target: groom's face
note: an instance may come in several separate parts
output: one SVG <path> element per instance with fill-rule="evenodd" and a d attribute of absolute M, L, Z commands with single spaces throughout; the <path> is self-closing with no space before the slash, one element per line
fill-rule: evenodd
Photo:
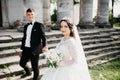
<path fill-rule="evenodd" d="M 35 12 L 31 11 L 33 12 L 28 12 L 27 11 L 26 16 L 29 22 L 32 22 L 35 18 Z"/>
<path fill-rule="evenodd" d="M 61 28 L 60 28 L 63 35 L 65 36 L 69 36 L 70 34 L 70 30 L 68 24 L 64 21 L 62 21 L 61 24 Z"/>

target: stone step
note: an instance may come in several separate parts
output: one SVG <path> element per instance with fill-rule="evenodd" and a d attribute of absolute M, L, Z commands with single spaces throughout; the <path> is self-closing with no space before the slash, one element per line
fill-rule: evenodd
<path fill-rule="evenodd" d="M 13 34 L 15 35 L 11 34 L 13 35 L 8 35 L 0 36 L 0 42 L 4 41 L 5 42 L 10 40 L 10 42 L 12 38 L 12 41 L 17 40 L 21 40 L 21 39 L 23 35 L 21 34 L 17 35 Z M 84 34 L 84 36 L 91 35 L 99 35 L 100 34 L 100 30 L 98 29 L 99 30 L 95 30 L 89 31 L 91 30 L 79 32 L 81 36 L 82 35 Z M 47 38 L 56 37 L 54 38 L 58 37 L 62 37 L 61 32 L 59 31 L 53 31 L 50 33 L 46 33 L 46 36 Z M 118 32 L 111 32 L 111 34 L 114 33 L 115 34 L 116 33 L 120 33 Z M 104 31 L 103 29 L 102 32 Z M 114 31 L 116 31 L 115 29 Z M 109 29 L 108 30 L 109 32 Z M 57 33 L 54 33 L 55 32 Z"/>
<path fill-rule="evenodd" d="M 110 38 L 105 38 L 107 39 L 104 38 L 100 38 L 102 39 L 98 39 L 86 40 L 82 40 L 83 45 L 84 44 L 93 43 L 99 42 L 103 42 L 108 41 L 106 42 L 113 40 Z M 18 47 L 21 45 L 21 42 L 12 42 L 10 43 L 1 43 L 0 46 L 1 49 L 11 47 L 15 47 L 13 46 Z M 56 44 L 53 43 L 58 43 L 59 42 L 61 38 L 57 38 L 53 39 L 54 38 L 50 39 L 47 40 L 49 44 L 48 45 L 50 48 L 55 46 Z"/>
<path fill-rule="evenodd" d="M 20 48 L 16 48 L 18 49 L 12 49 L 0 51 L 0 58 L 2 58 L 12 56 L 19 55 L 17 54 L 20 50 L 21 52 Z M 40 58 L 43 58 L 44 56 L 44 54 L 40 54 Z"/>
<path fill-rule="evenodd" d="M 4 43 L 0 43 L 0 48 L 1 50 L 5 48 L 12 47 L 20 47 L 21 43 L 21 41 L 17 41 L 19 42 L 12 42 Z M 49 38 L 51 39 L 47 39 L 47 43 L 50 44 L 50 47 L 52 43 L 56 43 L 60 42 L 61 38 Z"/>
<path fill-rule="evenodd" d="M 47 43 L 50 44 L 55 43 L 59 43 L 61 39 L 62 38 L 49 38 L 48 40 L 47 38 Z"/>
<path fill-rule="evenodd" d="M 57 43 L 53 43 L 55 44 L 49 44 L 48 47 L 49 49 L 54 48 L 57 46 Z"/>
<path fill-rule="evenodd" d="M 11 56 L 18 54 L 17 53 L 16 49 L 8 49 L 10 50 L 6 50 L 0 51 L 0 58 Z"/>
<path fill-rule="evenodd" d="M 21 73 L 22 69 L 19 65 L 12 65 L 3 69 L 0 69 L 0 78 L 4 78 L 8 76 L 13 76 L 11 75 L 17 74 L 17 75 Z"/>
<path fill-rule="evenodd" d="M 32 75 L 24 78 L 20 78 L 20 76 L 23 74 L 21 73 L 22 74 L 15 76 L 17 75 L 13 76 L 10 76 L 6 78 L 1 78 L 0 80 L 32 80 L 33 74 L 33 73 L 32 71 Z M 40 68 L 39 71 L 40 72 L 39 76 L 41 77 L 48 68 L 46 67 L 44 68 Z"/>
<path fill-rule="evenodd" d="M 17 65 L 19 61 L 19 57 L 17 56 L 13 56 L 11 57 L 7 58 L 9 57 L 5 58 L 1 58 L 0 60 L 1 64 L 0 65 L 9 64 L 9 65 L 12 64 L 16 64 L 17 62 Z M 97 50 L 92 50 L 94 51 L 85 52 L 86 54 L 90 53 L 89 54 L 91 53 L 92 56 L 95 52 L 96 51 L 97 53 Z M 109 47 L 110 48 L 105 48 L 107 50 L 108 49 L 112 50 L 112 49 L 116 47 Z M 98 51 L 103 51 L 104 49 L 104 48 L 102 49 L 98 49 Z M 45 55 L 43 54 L 39 55 L 43 57 Z M 119 49 L 120 48 L 119 46 L 115 48 L 117 48 Z M 47 65 L 42 65 L 45 66 Z"/>
<path fill-rule="evenodd" d="M 107 33 L 106 35 L 106 33 L 101 35 L 100 34 L 94 35 L 89 35 L 81 36 L 80 34 L 80 39 L 83 40 L 93 39 L 102 38 L 110 38 L 111 35 Z"/>
<path fill-rule="evenodd" d="M 0 43 L 11 41 L 12 41 L 12 38 L 8 36 L 3 36 L 1 37 L 0 38 Z"/>
<path fill-rule="evenodd" d="M 112 33 L 116 32 L 120 32 L 120 29 L 115 29 L 111 28 L 113 29 L 90 29 L 92 30 L 88 29 L 89 30 L 85 29 L 86 30 L 81 29 L 79 32 L 79 34 L 84 35 L 90 35 L 93 34 L 91 35 L 104 33 L 109 33 L 114 32 Z"/>
<path fill-rule="evenodd" d="M 94 40 L 96 40 L 97 41 L 105 42 L 105 43 L 96 43 L 97 44 L 83 45 L 84 49 L 96 48 L 95 47 L 106 47 L 111 45 L 120 44 L 120 41 L 112 41 L 112 39 L 111 38 L 106 38 L 105 40 L 103 37 L 102 39 L 98 40 L 97 39 L 94 39 L 94 40 L 82 40 L 83 44 L 85 44 L 85 43 L 90 43 L 91 42 L 91 43 L 94 42 Z M 55 48 L 55 46 L 57 45 L 57 43 L 50 44 L 48 45 L 48 48 Z M 109 39 L 110 39 L 110 42 L 109 42 Z M 105 41 L 107 41 L 107 43 Z M 103 40 L 103 41 L 102 41 Z M 112 41 L 112 42 L 111 41 Z"/>
<path fill-rule="evenodd" d="M 120 40 L 120 35 L 115 35 L 111 36 L 112 39 L 115 40 Z"/>
<path fill-rule="evenodd" d="M 0 49 L 2 49 L 10 47 L 15 47 L 13 46 L 18 47 L 21 45 L 21 42 L 12 42 L 10 43 L 1 43 L 0 45 Z"/>
<path fill-rule="evenodd" d="M 113 32 L 120 31 L 120 29 L 110 28 L 112 29 L 108 28 L 103 28 L 105 29 L 97 29 L 101 32 L 108 32 L 106 33 L 110 32 Z"/>
<path fill-rule="evenodd" d="M 5 69 L 1 69 L 0 72 L 1 72 L 0 75 L 2 75 L 2 77 L 0 77 L 1 79 L 2 80 L 6 79 L 3 77 L 6 77 L 6 75 L 12 76 L 13 73 L 16 74 L 18 74 L 19 72 L 19 75 L 22 70 L 20 66 L 16 65 L 11 65 L 13 66 L 9 66 L 9 68 Z M 114 57 L 117 53 L 118 55 L 118 51 L 113 51 L 115 52 L 112 52 L 108 54 L 103 54 L 106 56 L 110 56 L 114 55 Z M 91 57 L 87 57 L 87 60 L 89 61 L 94 58 L 94 60 L 99 59 L 95 57 L 98 57 L 98 56 L 94 56 L 93 58 L 93 55 L 91 59 Z M 16 77 L 11 77 L 8 79 L 12 80 L 17 79 L 18 78 L 19 80 L 20 76 L 14 76 Z M 103 59 L 104 56 L 103 55 L 99 55 L 100 58 L 101 56 Z M 39 72 L 42 73 L 39 75 L 42 75 L 43 74 L 46 69 L 44 70 L 43 71 L 43 73 Z M 107 60 L 103 60 L 103 61 L 100 62 L 102 63 L 106 61 Z M 32 76 L 29 77 L 29 78 L 25 78 L 27 79 L 31 78 Z M 42 68 L 39 70 L 43 69 L 44 68 Z M 89 66 L 91 66 L 90 64 Z M 9 75 L 10 73 L 11 75 Z M 113 55 L 110 55 L 111 54 Z M 89 59 L 90 60 L 88 60 L 88 59 Z M 88 62 L 88 63 L 89 63 L 90 62 Z M 39 62 L 39 64 L 40 64 L 40 63 Z M 95 63 L 94 64 L 95 66 Z M 12 78 L 13 78 L 14 79 L 12 79 Z M 21 79 L 20 78 L 20 80 L 21 80 Z M 24 79 L 23 78 L 23 80 L 24 80 Z M 11 73 L 12 73 L 12 74 L 11 74 Z"/>
<path fill-rule="evenodd" d="M 96 39 L 84 40 L 82 40 L 82 43 L 85 44 L 91 43 L 104 42 L 106 41 L 109 42 L 113 40 L 112 38 L 98 38 Z M 53 39 L 48 39 L 47 42 L 49 44 L 55 43 L 59 43 L 61 39 L 62 38 L 51 38 Z"/>
<path fill-rule="evenodd" d="M 23 69 L 18 65 L 20 64 L 12 64 L 14 65 L 9 65 L 7 68 L 7 66 L 4 68 L 0 69 L 0 78 L 8 77 L 6 76 L 8 75 L 10 76 L 16 74 L 17 75 L 23 72 L 22 71 Z M 42 70 L 42 68 L 47 67 L 46 60 L 44 59 L 40 59 L 39 62 L 39 66 Z M 30 68 L 31 68 L 31 63 L 29 62 L 27 63 Z"/>
<path fill-rule="evenodd" d="M 91 48 L 89 49 L 96 47 L 94 48 L 99 47 L 103 47 L 115 44 L 120 44 L 120 41 L 116 41 L 118 42 L 114 42 L 107 44 L 109 43 L 100 44 L 102 43 L 93 45 L 88 46 L 84 46 L 85 49 L 88 48 L 86 49 Z M 47 47 L 51 48 L 54 48 L 57 44 L 52 44 Z M 10 54 L 10 53 L 6 51 L 5 54 Z M 4 60 L 3 58 L 2 61 L 0 61 L 2 65 L 2 62 L 4 62 Z M 15 51 L 11 50 L 12 52 L 16 53 L 16 49 Z M 9 58 L 11 59 L 11 57 L 10 57 L 7 59 L 5 59 L 9 61 Z M 13 55 L 12 57 L 14 57 Z M 16 59 L 15 57 L 14 59 Z M 93 50 L 94 50 L 94 49 L 93 48 Z M 8 51 L 9 51 L 9 50 L 8 49 Z M 4 51 L 3 50 L 3 52 L 4 52 Z M 14 62 L 13 61 L 13 63 L 14 63 Z"/>
<path fill-rule="evenodd" d="M 78 32 L 83 35 L 90 34 L 102 33 L 106 33 L 113 32 L 120 31 L 120 29 L 116 29 L 110 28 L 112 29 L 108 28 L 110 29 L 106 28 L 107 29 L 103 28 L 105 29 L 82 29 Z"/>
<path fill-rule="evenodd" d="M 8 64 L 6 65 L 18 64 L 20 60 L 19 56 L 17 55 L 13 56 L 12 56 L 1 58 L 0 59 L 0 66 L 2 66 Z M 45 54 L 40 54 L 39 57 L 40 60 L 45 58 L 44 55 Z"/>
<path fill-rule="evenodd" d="M 82 44 L 86 45 L 91 44 L 103 43 L 110 42 L 114 39 L 111 38 L 99 38 L 95 39 L 85 40 L 82 40 Z"/>
<path fill-rule="evenodd" d="M 94 39 L 98 38 L 96 39 L 101 38 L 106 38 L 112 40 L 109 33 L 102 33 L 102 35 L 99 34 L 95 35 L 88 36 L 88 35 L 81 36 L 82 41 L 83 40 L 85 40 L 88 39 L 86 40 L 90 39 Z M 48 42 L 53 42 L 51 41 L 59 42 L 59 41 L 61 38 L 62 37 L 58 38 L 54 37 L 51 39 L 53 40 L 49 39 L 48 38 Z M 119 37 L 119 36 L 118 35 L 118 37 Z M 56 40 L 57 40 L 58 41 L 56 41 Z"/>
<path fill-rule="evenodd" d="M 60 31 L 58 31 L 54 33 L 54 32 L 47 33 L 46 36 L 47 39 L 52 38 L 57 38 L 62 37 L 62 35 Z"/>
<path fill-rule="evenodd" d="M 91 67 L 98 65 L 104 64 L 110 61 L 120 58 L 119 56 L 120 56 L 120 55 L 118 55 L 115 57 L 110 57 L 109 59 L 103 60 L 97 60 L 91 62 L 91 64 L 90 62 L 88 66 Z"/>
<path fill-rule="evenodd" d="M 85 53 L 87 56 L 87 60 L 89 64 L 89 66 L 99 64 L 104 63 L 113 59 L 118 58 L 116 57 L 120 55 L 120 33 L 119 35 L 120 29 L 100 29 L 96 30 L 89 30 L 81 31 L 79 32 L 82 42 L 84 46 Z M 12 49 L 0 51 L 0 80 L 23 80 L 21 79 L 20 78 L 20 74 L 22 73 L 22 69 L 21 68 L 18 64 L 20 59 L 16 53 L 19 51 L 19 48 L 15 49 Z M 15 42 L 17 40 L 21 40 L 22 36 L 20 34 L 19 36 L 11 35 L 10 38 L 7 34 L 6 36 L 0 36 L 0 41 L 3 43 L 0 43 L 0 49 L 9 48 L 7 47 L 18 46 L 18 48 L 21 44 L 21 42 Z M 54 31 L 46 33 L 49 50 L 51 48 L 54 48 L 60 40 L 62 36 L 62 35 L 60 31 Z M 47 64 L 46 65 L 46 60 L 44 58 L 44 54 L 42 54 L 40 55 L 39 66 L 42 68 L 39 70 L 46 68 Z M 24 80 L 31 79 L 32 76 L 28 77 L 30 78 L 22 79 Z M 14 45 L 6 42 L 8 41 L 15 44 Z M 8 76 L 10 76 L 10 78 L 8 79 L 4 78 Z M 8 38 L 14 39 L 12 40 L 16 40 L 14 41 L 12 41 Z M 1 68 L 7 66 L 10 68 Z M 4 46 L 6 47 L 1 47 L 1 45 Z M 4 43 L 1 41 L 5 41 Z M 30 61 L 28 64 L 30 65 Z M 44 72 L 46 69 L 42 71 Z M 39 75 L 41 76 L 43 73 Z M 14 74 L 16 75 L 18 76 L 14 76 Z M 11 74 L 11 75 L 8 74 L 12 73 Z M 89 42 L 89 46 L 88 44 Z"/>
<path fill-rule="evenodd" d="M 86 40 L 82 40 L 82 43 L 85 44 L 97 42 L 98 42 L 102 41 L 100 42 L 110 41 L 113 39 L 109 38 L 102 38 L 100 39 L 96 38 L 98 39 Z M 21 45 L 21 42 L 13 42 L 9 43 L 1 43 L 0 46 L 1 49 L 15 46 L 17 47 Z M 52 47 L 52 43 L 57 43 L 59 42 L 61 38 L 51 38 L 53 39 L 49 39 L 47 40 L 49 44 L 48 46 Z M 53 45 L 54 45 L 55 44 L 53 44 Z"/>
<path fill-rule="evenodd" d="M 111 42 L 103 43 L 93 44 L 87 45 L 83 46 L 83 47 L 85 51 L 89 49 L 93 50 L 96 49 L 103 47 L 108 47 L 118 44 L 116 45 L 120 44 L 120 41 L 115 41 Z"/>
<path fill-rule="evenodd" d="M 120 31 L 119 29 L 101 29 L 89 30 L 85 30 L 87 29 L 81 31 L 80 29 L 79 33 L 82 35 L 84 34 L 85 35 L 89 34 L 93 34 L 96 33 L 94 34 L 98 33 L 97 34 L 101 32 L 103 33 L 106 32 L 108 33 L 109 32 L 118 33 Z M 8 32 L 11 34 L 8 34 L 0 35 L 0 37 L 8 36 L 13 39 L 19 39 L 20 38 L 21 39 L 23 35 L 22 36 L 22 32 L 21 34 L 19 33 L 20 34 L 16 33 L 17 34 L 19 35 L 15 35 L 13 31 L 13 33 Z M 49 32 L 46 32 L 46 37 L 49 37 L 50 38 L 54 36 L 57 37 L 61 36 L 61 32 L 59 31 L 53 31 Z M 117 32 L 117 31 L 118 31 L 118 32 Z"/>
<path fill-rule="evenodd" d="M 18 35 L 10 35 L 11 38 L 15 40 L 21 40 L 23 36 L 22 34 Z"/>
<path fill-rule="evenodd" d="M 92 55 L 87 57 L 87 59 L 88 63 L 92 61 L 100 60 L 104 60 L 108 59 L 112 57 L 116 57 L 116 56 L 120 55 L 120 50 L 115 50 L 113 51 L 105 53 L 104 51 L 104 54 Z"/>
<path fill-rule="evenodd" d="M 85 36 L 86 35 L 95 35 L 99 34 L 99 30 L 92 30 L 94 31 L 89 30 L 87 31 L 79 31 L 79 35 Z"/>
<path fill-rule="evenodd" d="M 111 35 L 120 35 L 120 31 L 118 32 L 110 32 Z"/>
<path fill-rule="evenodd" d="M 4 43 L 11 42 L 20 41 L 21 40 L 23 35 L 21 34 L 22 35 L 17 35 L 13 34 L 15 35 L 6 35 L 0 36 L 0 43 Z"/>
<path fill-rule="evenodd" d="M 19 62 L 19 58 L 18 55 L 16 55 L 12 56 L 3 58 L 0 59 L 0 63 L 1 61 L 0 65 L 9 64 L 14 64 Z M 94 52 L 98 52 L 101 53 L 98 51 L 110 50 L 115 49 L 119 49 L 120 47 L 118 46 L 114 47 L 109 47 L 105 48 L 107 47 L 98 49 L 87 51 L 84 52 L 88 55 L 92 55 L 96 53 Z M 44 59 L 44 54 L 41 54 L 40 57 L 41 59 L 43 57 Z M 10 55 L 9 51 L 10 50 L 6 51 L 6 54 Z M 17 52 L 16 48 L 14 51 L 14 49 L 10 51 Z M 52 45 L 53 45 L 53 44 L 52 43 Z M 7 54 L 7 52 L 8 52 L 8 53 Z"/>
<path fill-rule="evenodd" d="M 110 34 L 102 34 L 102 35 L 97 34 L 97 35 L 91 35 L 92 36 L 84 35 L 84 36 L 81 36 L 81 39 L 94 39 L 94 38 L 100 38 L 101 37 L 101 38 L 104 38 L 110 36 Z M 7 37 L 3 37 L 0 39 L 2 43 L 2 41 L 5 41 L 5 42 L 9 40 L 10 40 L 9 42 L 14 41 L 18 39 L 21 40 L 22 37 L 22 35 L 19 35 L 19 36 L 11 36 L 11 37 L 9 37 L 7 36 Z M 52 36 L 52 37 L 49 37 L 52 38 L 52 40 L 51 39 L 49 40 L 49 38 L 47 39 L 48 40 L 48 42 L 53 42 L 53 39 L 54 41 L 59 41 L 59 40 L 61 37 L 59 38 L 58 35 L 55 34 L 58 37 L 58 39 L 54 36 L 52 34 L 51 35 L 47 35 L 47 36 Z M 8 37 L 9 39 L 7 39 Z M 56 38 L 56 39 L 55 38 Z M 55 40 L 54 39 L 55 39 Z"/>
<path fill-rule="evenodd" d="M 6 64 L 10 64 L 9 65 L 18 63 L 20 59 L 19 56 L 15 55 L 17 56 L 13 56 L 2 58 L 0 60 L 0 66 L 2 66 Z"/>
<path fill-rule="evenodd" d="M 113 47 L 108 47 L 97 49 L 93 50 L 85 51 L 85 53 L 87 56 L 100 53 L 105 51 L 114 50 L 119 50 L 120 48 L 120 46 L 115 46 Z"/>

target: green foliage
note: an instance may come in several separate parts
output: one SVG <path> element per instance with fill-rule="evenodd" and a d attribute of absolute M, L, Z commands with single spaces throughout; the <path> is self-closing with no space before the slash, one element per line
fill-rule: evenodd
<path fill-rule="evenodd" d="M 114 17 L 113 19 L 114 23 L 120 23 L 120 18 L 118 17 Z"/>
<path fill-rule="evenodd" d="M 58 10 L 54 9 L 54 14 L 51 15 L 51 20 L 54 24 L 57 20 L 57 11 Z"/>
<path fill-rule="evenodd" d="M 111 25 L 119 27 L 117 26 L 120 26 L 119 23 L 120 25 L 120 17 L 109 17 L 109 23 L 110 21 Z M 108 16 L 112 16 L 114 15 L 110 15 Z"/>
<path fill-rule="evenodd" d="M 113 26 L 114 22 L 114 12 L 113 14 L 114 9 L 114 5 L 118 3 L 120 3 L 120 0 L 112 0 L 112 9 L 110 10 L 109 21 L 112 26 Z"/>
<path fill-rule="evenodd" d="M 117 60 L 114 60 L 105 64 L 103 64 L 99 66 L 95 66 L 91 68 L 90 67 L 90 71 L 92 79 L 93 80 L 120 80 L 120 59 L 115 59 Z"/>
<path fill-rule="evenodd" d="M 3 50 L 15 49 L 18 47 L 15 46 L 11 46 L 3 49 L 0 49 L 0 50 L 4 51 Z"/>
<path fill-rule="evenodd" d="M 48 63 L 48 67 L 57 68 L 58 66 L 56 62 L 52 62 L 54 63 Z"/>
<path fill-rule="evenodd" d="M 56 3 L 58 1 L 56 0 L 50 0 L 51 3 Z"/>
<path fill-rule="evenodd" d="M 76 3 L 77 4 L 79 4 L 80 0 L 75 0 L 73 1 L 75 6 Z M 56 3 L 58 1 L 56 0 L 50 0 L 50 3 Z"/>
<path fill-rule="evenodd" d="M 10 66 L 9 64 L 2 64 L 4 65 L 0 65 L 0 68 L 6 68 Z"/>
<path fill-rule="evenodd" d="M 116 23 L 115 22 L 114 27 L 120 27 L 120 23 Z"/>

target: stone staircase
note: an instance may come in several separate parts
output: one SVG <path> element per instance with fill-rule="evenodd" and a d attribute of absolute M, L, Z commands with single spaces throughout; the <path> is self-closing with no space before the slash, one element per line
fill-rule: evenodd
<path fill-rule="evenodd" d="M 81 29 L 79 33 L 82 41 L 83 46 L 87 59 L 87 61 L 90 67 L 95 65 L 105 63 L 111 60 L 118 58 L 120 55 L 120 29 L 112 29 L 114 28 L 109 29 L 103 28 L 105 29 L 96 29 L 90 30 L 88 29 L 82 30 Z M 20 79 L 20 75 L 23 74 L 24 71 L 22 69 L 19 65 L 19 59 L 20 59 L 17 53 L 20 49 L 19 48 L 21 44 L 22 33 L 18 33 L 14 31 L 13 32 L 8 31 L 8 33 L 4 34 L 0 33 L 0 80 L 29 80 L 33 77 L 32 76 L 26 77 L 28 78 Z M 58 31 L 54 31 L 50 32 L 46 32 L 47 41 L 49 49 L 50 48 L 54 48 L 60 40 L 62 36 L 60 32 Z M 46 61 L 44 57 L 44 54 L 42 54 L 38 57 L 40 57 L 39 63 L 40 71 L 40 76 L 42 76 L 42 75 L 47 68 Z M 28 62 L 28 65 L 30 65 L 30 62 Z"/>

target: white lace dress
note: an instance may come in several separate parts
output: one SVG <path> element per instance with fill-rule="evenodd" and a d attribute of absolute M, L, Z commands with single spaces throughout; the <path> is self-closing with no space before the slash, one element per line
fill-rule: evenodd
<path fill-rule="evenodd" d="M 64 40 L 62 39 L 59 44 L 58 44 L 56 48 L 60 50 L 64 55 L 64 58 L 62 62 L 61 62 L 59 67 L 57 68 L 49 68 L 44 74 L 41 79 L 42 80 L 91 80 L 89 75 L 87 71 L 87 75 L 85 70 L 84 72 L 83 70 L 84 66 L 80 67 L 81 66 L 77 63 L 81 63 L 79 62 L 78 61 L 78 56 L 76 54 L 78 51 L 76 47 L 78 46 L 75 44 L 75 40 L 74 38 L 70 38 L 66 40 Z"/>

